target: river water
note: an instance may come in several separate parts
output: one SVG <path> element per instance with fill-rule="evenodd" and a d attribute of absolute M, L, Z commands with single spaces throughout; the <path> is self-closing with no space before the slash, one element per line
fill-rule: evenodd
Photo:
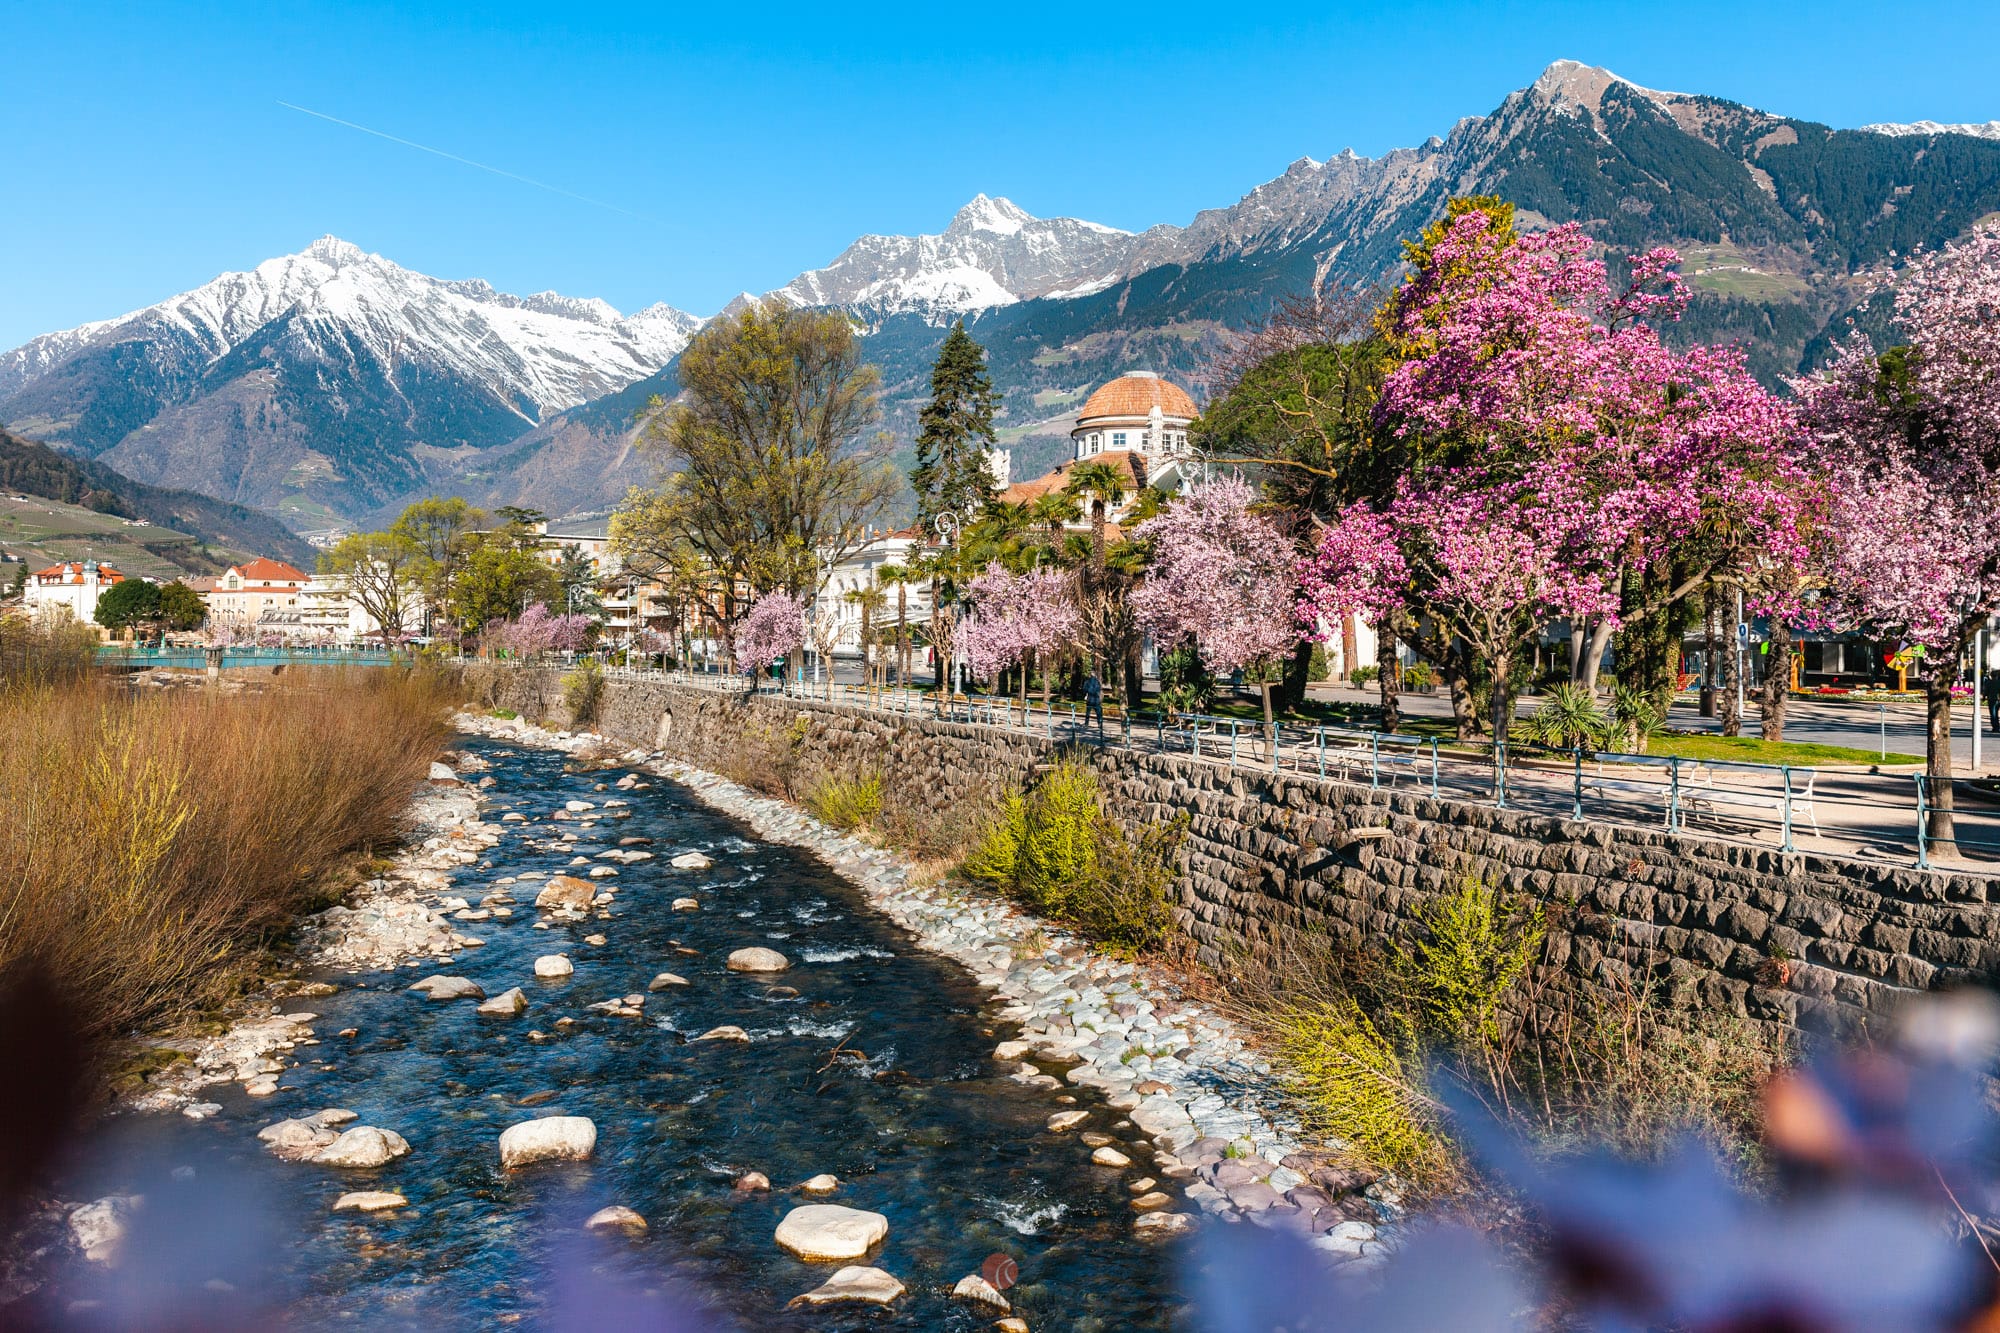
<path fill-rule="evenodd" d="M 497 778 L 482 818 L 525 813 L 482 863 L 459 871 L 452 892 L 475 902 L 503 876 L 521 875 L 514 917 L 461 925 L 486 943 L 435 970 L 476 980 L 489 995 L 522 985 L 530 1007 L 519 1019 L 479 1017 L 472 1001 L 432 1003 L 404 988 L 433 967 L 360 976 L 330 975 L 340 993 L 287 1007 L 313 1010 L 321 1045 L 301 1048 L 279 1095 L 255 1102 L 230 1088 L 222 1117 L 198 1125 L 173 1116 L 131 1120 L 90 1175 L 95 1188 L 175 1189 L 163 1172 L 235 1181 L 229 1217 L 194 1217 L 194 1232 L 242 1232 L 246 1209 L 262 1209 L 247 1246 L 262 1251 L 254 1273 L 230 1273 L 274 1293 L 288 1324 L 306 1328 L 625 1327 L 641 1317 L 611 1303 L 649 1300 L 692 1313 L 678 1327 L 986 1329 L 996 1314 L 947 1299 L 951 1285 L 998 1251 L 1019 1261 L 1015 1308 L 1035 1329 L 1144 1330 L 1175 1325 L 1174 1249 L 1135 1240 L 1127 1187 L 1147 1162 L 1134 1132 L 1092 1092 L 1074 1092 L 1094 1128 L 1117 1134 L 1137 1163 L 1125 1172 L 1095 1166 L 1077 1135 L 1046 1132 L 1058 1095 L 1011 1082 L 990 1051 L 1013 1032 L 958 965 L 922 952 L 817 858 L 757 839 L 661 778 L 648 791 L 596 791 L 628 770 L 566 772 L 563 755 L 466 738 Z M 803 1264 L 778 1249 L 771 1236 L 805 1178 L 825 1171 L 843 1182 L 830 1201 L 886 1214 L 891 1231 L 875 1262 L 910 1288 L 895 1306 L 786 1311 L 786 1300 L 821 1283 L 836 1266 Z M 270 1158 L 254 1138 L 261 1125 L 338 1106 L 409 1140 L 411 1154 L 377 1171 L 346 1171 Z M 545 876 L 628 837 L 652 838 L 655 859 L 621 868 L 610 916 L 535 928 L 534 894 Z M 546 1113 L 588 1116 L 599 1126 L 594 1160 L 501 1171 L 495 1141 L 507 1124 Z M 639 991 L 662 969 L 688 977 L 691 987 L 649 996 L 641 1019 L 596 1015 L 588 1004 Z M 635 1208 L 651 1225 L 642 1239 L 582 1233 L 583 1218 L 610 1203 Z M 765 979 L 727 972 L 727 952 L 754 944 L 784 951 L 793 968 Z M 375 1215 L 332 1214 L 337 1195 L 362 1188 L 401 1191 L 410 1207 Z M 592 826 L 550 819 L 569 800 L 591 801 L 611 816 Z M 532 960 L 561 951 L 576 963 L 573 977 L 537 982 Z M 752 1169 L 771 1178 L 770 1194 L 736 1195 L 731 1181 Z M 688 1039 L 721 1023 L 745 1028 L 750 1044 Z M 693 848 L 715 859 L 707 871 L 673 871 L 668 859 Z M 241 1255 L 176 1263 L 190 1281 L 201 1263 L 244 1265 Z M 701 900 L 699 912 L 669 910 L 682 894 Z M 575 829 L 576 845 L 532 845 Z M 841 1043 L 866 1059 L 831 1055 Z"/>

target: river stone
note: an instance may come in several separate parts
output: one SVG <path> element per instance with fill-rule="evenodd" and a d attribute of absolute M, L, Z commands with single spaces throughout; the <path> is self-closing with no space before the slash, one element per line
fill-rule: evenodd
<path fill-rule="evenodd" d="M 796 1257 L 809 1262 L 843 1262 L 863 1257 L 886 1237 L 889 1229 L 886 1217 L 880 1214 L 839 1205 L 809 1204 L 793 1208 L 778 1225 L 775 1234 L 776 1244 Z"/>
<path fill-rule="evenodd" d="M 958 1281 L 951 1293 L 952 1298 L 983 1306 L 1004 1314 L 1011 1310 L 1011 1302 L 980 1274 L 969 1274 Z"/>
<path fill-rule="evenodd" d="M 317 1164 L 354 1169 L 369 1169 L 381 1166 L 410 1152 L 409 1144 L 399 1134 L 371 1126 L 359 1125 L 344 1131 L 329 1145 L 314 1154 L 309 1160 Z"/>
<path fill-rule="evenodd" d="M 751 1039 L 741 1027 L 733 1025 L 721 1025 L 703 1033 L 692 1040 L 699 1041 L 719 1040 L 724 1041 L 747 1042 Z"/>
<path fill-rule="evenodd" d="M 834 1192 L 839 1188 L 839 1179 L 832 1174 L 820 1173 L 802 1182 L 799 1188 L 805 1193 L 814 1194 L 826 1194 Z"/>
<path fill-rule="evenodd" d="M 1165 1095 L 1156 1094 L 1148 1097 L 1129 1112 L 1130 1119 L 1142 1131 L 1150 1136 L 1162 1135 L 1192 1124 L 1188 1112 L 1182 1105 Z"/>
<path fill-rule="evenodd" d="M 1023 1060 L 1030 1052 L 1032 1048 L 1030 1043 L 1022 1040 L 1011 1040 L 1000 1043 L 994 1050 L 993 1059 L 1003 1062 L 1015 1062 Z"/>
<path fill-rule="evenodd" d="M 477 1005 L 477 1012 L 484 1015 L 507 1017 L 519 1016 L 527 1006 L 525 995 L 521 988 L 515 987 Z"/>
<path fill-rule="evenodd" d="M 565 955 L 553 954 L 537 957 L 532 968 L 536 977 L 546 979 L 558 979 L 569 976 L 574 972 L 573 964 Z"/>
<path fill-rule="evenodd" d="M 736 950 L 729 954 L 726 961 L 727 970 L 750 973 L 772 973 L 787 970 L 791 964 L 786 956 L 773 949 L 761 947 L 749 947 Z"/>
<path fill-rule="evenodd" d="M 1074 1110 L 1055 1113 L 1048 1118 L 1047 1125 L 1048 1130 L 1059 1133 L 1075 1128 L 1089 1119 L 1089 1113 L 1081 1110 Z"/>
<path fill-rule="evenodd" d="M 448 1001 L 466 998 L 485 999 L 485 993 L 480 986 L 466 978 L 432 975 L 410 986 L 408 990 L 424 994 L 431 1001 Z"/>
<path fill-rule="evenodd" d="M 595 888 L 589 881 L 568 875 L 552 876 L 536 897 L 535 906 L 539 909 L 568 909 L 583 910 L 590 906 L 596 892 Z"/>
<path fill-rule="evenodd" d="M 332 1207 L 334 1212 L 373 1212 L 408 1206 L 408 1200 L 403 1194 L 390 1191 L 358 1191 L 341 1194 Z"/>
<path fill-rule="evenodd" d="M 142 1204 L 141 1196 L 113 1195 L 79 1207 L 69 1214 L 68 1223 L 75 1246 L 91 1262 L 108 1265 L 115 1262 L 127 1232 L 129 1216 Z"/>
<path fill-rule="evenodd" d="M 642 1216 L 629 1207 L 614 1205 L 603 1208 L 592 1214 L 584 1223 L 586 1230 L 615 1229 L 631 1233 L 641 1233 L 648 1230 L 648 1225 Z"/>
<path fill-rule="evenodd" d="M 699 900 L 689 897 L 681 897 L 674 900 L 672 904 L 672 910 L 678 912 L 695 911 L 700 909 Z"/>
<path fill-rule="evenodd" d="M 565 803 L 565 811 L 571 813 L 581 813 L 589 811 L 595 808 L 593 804 L 579 800 L 570 800 Z"/>
<path fill-rule="evenodd" d="M 567 1116 L 552 1116 L 521 1122 L 507 1128 L 499 1138 L 499 1151 L 503 1167 L 511 1168 L 548 1160 L 585 1160 L 593 1155 L 597 1134 L 596 1125 L 587 1117 Z"/>
<path fill-rule="evenodd" d="M 458 781 L 458 775 L 453 769 L 444 763 L 433 761 L 429 767 L 429 781 L 437 784 L 456 785 Z"/>
<path fill-rule="evenodd" d="M 1168 1208 L 1173 1203 L 1172 1196 L 1156 1190 L 1143 1193 L 1133 1200 L 1131 1206 L 1140 1213 L 1156 1212 Z"/>
<path fill-rule="evenodd" d="M 1030 1333 L 1030 1326 L 1021 1318 L 1010 1316 L 997 1321 L 993 1326 L 996 1333 Z"/>
<path fill-rule="evenodd" d="M 676 974 L 669 972 L 662 972 L 653 978 L 648 987 L 649 991 L 656 992 L 679 987 L 685 987 L 691 984 L 688 980 Z"/>
<path fill-rule="evenodd" d="M 1092 1155 L 1092 1161 L 1098 1165 L 1115 1168 L 1128 1167 L 1131 1163 L 1130 1157 L 1114 1148 L 1106 1146 L 1097 1148 Z"/>
<path fill-rule="evenodd" d="M 1192 1228 L 1193 1220 L 1188 1214 L 1162 1211 L 1141 1214 L 1134 1220 L 1134 1231 L 1136 1235 L 1147 1238 L 1168 1237 L 1183 1234 Z"/>
<path fill-rule="evenodd" d="M 771 1188 L 769 1178 L 760 1172 L 750 1171 L 739 1177 L 734 1183 L 733 1188 L 741 1192 L 752 1192 L 767 1191 Z"/>
<path fill-rule="evenodd" d="M 291 1159 L 301 1159 L 333 1143 L 338 1136 L 334 1131 L 310 1118 L 282 1120 L 259 1130 L 258 1137 L 276 1155 Z"/>
<path fill-rule="evenodd" d="M 874 1267 L 848 1266 L 840 1269 L 823 1285 L 792 1299 L 790 1306 L 814 1306 L 841 1303 L 863 1303 L 887 1306 L 904 1294 L 906 1289 L 900 1281 L 884 1271 Z"/>
<path fill-rule="evenodd" d="M 710 868 L 713 864 L 712 859 L 698 851 L 691 851 L 674 856 L 670 862 L 673 868 L 685 870 L 698 870 Z"/>

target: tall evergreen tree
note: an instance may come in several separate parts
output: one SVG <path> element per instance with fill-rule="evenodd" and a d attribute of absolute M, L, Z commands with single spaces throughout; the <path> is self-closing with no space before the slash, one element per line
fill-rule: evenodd
<path fill-rule="evenodd" d="M 992 419 L 999 400 L 986 365 L 986 350 L 967 333 L 961 318 L 946 337 L 932 371 L 932 399 L 920 412 L 916 447 L 917 463 L 910 476 L 917 499 L 919 522 L 927 527 L 936 515 L 949 510 L 977 512 L 996 490 L 985 452 L 996 440 Z"/>

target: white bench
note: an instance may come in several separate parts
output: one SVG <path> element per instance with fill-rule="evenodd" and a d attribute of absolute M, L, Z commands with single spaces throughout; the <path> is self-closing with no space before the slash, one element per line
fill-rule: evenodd
<path fill-rule="evenodd" d="M 1690 763 L 1681 769 L 1679 811 L 1682 816 L 1690 810 L 1703 810 L 1714 817 L 1717 805 L 1776 811 L 1782 818 L 1786 805 L 1785 792 L 1718 785 L 1714 767 Z M 1676 813 L 1671 800 L 1671 778 L 1649 781 L 1608 776 L 1600 762 L 1594 776 L 1585 781 L 1585 794 L 1608 800 L 1615 793 L 1637 793 L 1649 796 L 1658 795 L 1664 804 L 1663 822 L 1672 822 Z M 1789 802 L 1795 817 L 1803 813 L 1817 837 L 1819 833 L 1813 801 L 1817 770 L 1808 768 L 1803 786 L 1793 786 Z"/>

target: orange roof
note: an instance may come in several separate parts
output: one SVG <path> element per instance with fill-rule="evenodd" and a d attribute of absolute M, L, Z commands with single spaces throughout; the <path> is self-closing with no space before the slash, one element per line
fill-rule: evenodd
<path fill-rule="evenodd" d="M 1191 420 L 1198 415 L 1199 409 L 1190 395 L 1183 389 L 1151 372 L 1133 372 L 1100 386 L 1086 401 L 1076 415 L 1079 427 L 1100 418 L 1146 418 L 1157 405 L 1165 417 Z"/>
<path fill-rule="evenodd" d="M 1010 485 L 998 495 L 999 502 L 1016 505 L 1029 504 L 1049 493 L 1063 490 L 1069 483 L 1069 474 L 1077 465 L 1076 459 L 1061 464 L 1052 471 L 1040 477 Z M 1143 454 L 1128 450 L 1109 450 L 1098 453 L 1083 461 L 1105 463 L 1129 474 L 1128 499 L 1138 494 L 1147 484 L 1147 469 Z"/>
<path fill-rule="evenodd" d="M 247 581 L 282 582 L 296 582 L 303 583 L 309 581 L 309 575 L 283 562 L 267 558 L 256 558 L 242 565 L 233 567 L 240 577 Z"/>
<path fill-rule="evenodd" d="M 36 573 L 33 577 L 42 581 L 60 581 L 81 580 L 84 573 L 85 562 L 65 562 Z M 113 583 L 124 581 L 127 576 L 113 567 L 101 563 L 96 567 L 100 582 Z"/>

